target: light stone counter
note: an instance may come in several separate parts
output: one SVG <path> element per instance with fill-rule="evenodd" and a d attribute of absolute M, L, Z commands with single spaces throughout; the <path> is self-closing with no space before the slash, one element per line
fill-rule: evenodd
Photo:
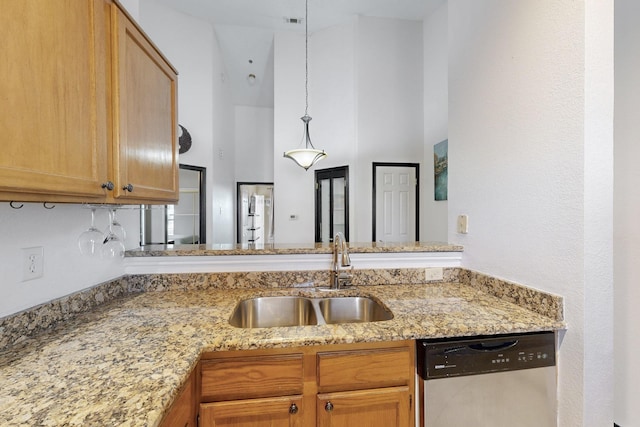
<path fill-rule="evenodd" d="M 238 300 L 259 295 L 299 294 L 317 296 L 317 291 L 301 289 L 207 289 L 141 293 L 124 295 L 58 326 L 52 331 L 30 337 L 0 353 L 0 426 L 155 426 L 159 423 L 202 352 L 221 350 L 263 348 L 452 336 L 463 336 L 563 329 L 561 299 L 550 301 L 548 296 L 540 295 L 511 298 L 507 290 L 500 299 L 487 292 L 486 285 L 474 286 L 456 283 L 362 286 L 345 293 L 369 295 L 382 301 L 394 314 L 394 320 L 374 323 L 255 329 L 240 329 L 230 326 L 227 321 Z M 538 306 L 551 305 L 557 316 L 549 317 L 523 308 L 522 299 Z"/>
<path fill-rule="evenodd" d="M 332 254 L 332 247 L 330 243 L 310 243 L 308 244 L 222 244 L 200 245 L 150 245 L 127 251 L 126 257 L 191 256 L 259 255 L 321 254 Z M 385 242 L 366 242 L 362 243 L 348 242 L 350 253 L 402 253 L 425 252 L 463 252 L 463 246 L 439 242 L 405 242 L 401 243 Z"/>

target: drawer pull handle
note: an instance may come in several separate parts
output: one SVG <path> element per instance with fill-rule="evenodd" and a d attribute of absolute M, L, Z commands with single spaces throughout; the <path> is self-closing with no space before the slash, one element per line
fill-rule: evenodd
<path fill-rule="evenodd" d="M 332 403 L 329 400 L 325 405 L 325 407 L 324 407 L 327 412 L 331 412 L 332 411 L 334 407 Z"/>
<path fill-rule="evenodd" d="M 110 191 L 114 189 L 114 185 L 113 182 L 109 181 L 106 181 L 108 182 L 102 184 L 101 187 L 101 188 L 106 189 Z"/>
<path fill-rule="evenodd" d="M 296 404 L 294 403 L 292 403 L 289 409 L 289 413 L 292 414 L 297 414 L 298 412 L 298 408 Z"/>
<path fill-rule="evenodd" d="M 128 185 L 122 187 L 122 188 L 124 191 L 133 192 L 134 187 L 133 186 L 133 185 L 129 183 L 130 184 L 126 184 Z"/>

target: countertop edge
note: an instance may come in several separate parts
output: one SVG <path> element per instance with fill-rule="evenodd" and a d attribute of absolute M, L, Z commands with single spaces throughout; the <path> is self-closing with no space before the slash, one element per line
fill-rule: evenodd
<path fill-rule="evenodd" d="M 218 256 L 241 255 L 281 255 L 304 254 L 330 254 L 332 250 L 331 244 L 321 243 L 314 244 L 274 244 L 252 245 L 245 244 L 181 245 L 148 245 L 126 251 L 126 257 L 195 256 Z M 366 243 L 348 242 L 350 253 L 391 253 L 414 252 L 463 252 L 463 247 L 459 245 L 437 242 L 380 243 Z"/>

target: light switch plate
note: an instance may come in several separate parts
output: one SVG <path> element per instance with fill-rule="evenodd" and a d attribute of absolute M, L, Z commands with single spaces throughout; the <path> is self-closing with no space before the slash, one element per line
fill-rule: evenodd
<path fill-rule="evenodd" d="M 457 232 L 461 234 L 467 234 L 468 232 L 468 216 L 464 214 L 463 215 L 459 215 L 457 219 Z"/>

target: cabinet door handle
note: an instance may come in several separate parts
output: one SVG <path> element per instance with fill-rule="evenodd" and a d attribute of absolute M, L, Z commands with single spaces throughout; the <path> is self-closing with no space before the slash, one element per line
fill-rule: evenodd
<path fill-rule="evenodd" d="M 132 184 L 128 183 L 130 184 L 126 184 L 128 185 L 122 187 L 122 188 L 124 191 L 133 192 L 134 188 Z"/>
<path fill-rule="evenodd" d="M 324 407 L 327 412 L 331 412 L 332 411 L 334 407 L 332 403 L 329 400 L 325 405 L 325 407 Z"/>
<path fill-rule="evenodd" d="M 110 191 L 114 189 L 114 185 L 113 182 L 109 181 L 106 181 L 108 182 L 102 184 L 101 187 L 101 188 L 106 189 Z"/>
<path fill-rule="evenodd" d="M 289 409 L 289 413 L 292 414 L 297 414 L 298 412 L 298 408 L 296 404 L 294 403 L 292 403 Z"/>

